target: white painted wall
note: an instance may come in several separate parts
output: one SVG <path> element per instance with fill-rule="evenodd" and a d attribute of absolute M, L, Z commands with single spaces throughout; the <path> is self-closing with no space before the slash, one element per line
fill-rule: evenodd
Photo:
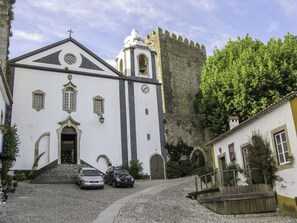
<path fill-rule="evenodd" d="M 273 155 L 276 156 L 276 154 L 272 147 L 274 142 L 272 138 L 271 130 L 275 129 L 286 124 L 288 137 L 288 142 L 290 146 L 292 154 L 295 158 L 297 155 L 297 142 L 296 133 L 291 110 L 290 103 L 288 102 L 278 107 L 273 111 L 242 127 L 238 130 L 226 137 L 214 143 L 214 154 L 215 160 L 214 160 L 216 168 L 218 168 L 218 156 L 221 154 L 226 153 L 226 160 L 228 164 L 230 160 L 228 149 L 228 145 L 234 142 L 234 144 L 236 155 L 236 162 L 243 168 L 243 162 L 241 150 L 241 146 L 248 142 L 250 137 L 252 136 L 252 132 L 260 130 L 261 134 L 269 140 L 271 148 L 273 151 Z M 297 168 L 295 165 L 294 168 L 283 170 L 278 171 L 277 173 L 283 180 L 276 183 L 276 187 L 275 188 L 278 194 L 289 197 L 296 197 L 297 177 Z M 222 153 L 218 152 L 220 147 L 222 149 Z M 295 163 L 296 166 L 296 160 Z"/>
<path fill-rule="evenodd" d="M 31 169 L 34 157 L 34 146 L 38 138 L 45 132 L 50 132 L 50 163 L 58 158 L 58 143 L 56 130 L 60 127 L 59 122 L 65 120 L 69 114 L 62 110 L 62 93 L 63 85 L 68 84 L 67 73 L 62 73 L 16 68 L 15 71 L 14 96 L 14 104 L 12 114 L 12 123 L 17 123 L 21 141 L 20 157 L 17 158 L 15 169 Z M 72 81 L 77 87 L 77 111 L 71 113 L 72 118 L 76 121 L 80 123 L 79 129 L 82 130 L 80 150 L 81 150 L 81 159 L 95 166 L 97 157 L 101 154 L 104 154 L 111 158 L 112 163 L 121 163 L 120 117 L 119 108 L 119 84 L 118 80 L 105 79 L 79 75 L 73 75 Z M 105 120 L 104 124 L 99 123 L 98 116 L 93 113 L 93 97 L 99 95 L 105 98 Z M 38 112 L 32 108 L 32 92 L 39 89 L 45 92 L 45 109 Z"/>
<path fill-rule="evenodd" d="M 143 164 L 144 172 L 150 174 L 150 160 L 151 155 L 157 153 L 161 154 L 160 132 L 159 128 L 158 111 L 158 107 L 156 97 L 157 99 L 156 90 L 156 86 L 154 85 L 148 84 L 150 89 L 148 93 L 143 93 L 141 89 L 142 83 L 135 83 L 134 87 L 135 93 L 134 91 L 135 98 L 136 122 L 137 146 L 137 150 L 138 158 Z M 147 116 L 145 113 L 145 108 L 148 108 L 149 113 Z M 147 140 L 147 134 L 150 134 L 150 140 Z"/>

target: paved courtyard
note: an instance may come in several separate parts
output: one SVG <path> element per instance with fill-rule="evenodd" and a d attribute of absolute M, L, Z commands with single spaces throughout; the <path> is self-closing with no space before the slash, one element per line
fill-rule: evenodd
<path fill-rule="evenodd" d="M 98 223 L 102 222 L 106 223 L 110 222 L 119 223 L 154 222 L 213 222 L 297 222 L 297 220 L 277 213 L 270 213 L 249 215 L 225 216 L 216 214 L 194 201 L 185 197 L 188 192 L 194 191 L 194 179 L 189 177 L 181 179 L 172 180 L 141 181 L 136 183 L 134 188 L 113 188 L 107 185 L 103 190 L 80 190 L 78 186 L 69 184 L 59 185 L 41 185 L 25 183 L 20 183 L 15 194 L 11 194 L 6 204 L 0 206 L 0 222 L 6 223 L 25 222 L 39 223 L 45 222 L 74 223 Z"/>

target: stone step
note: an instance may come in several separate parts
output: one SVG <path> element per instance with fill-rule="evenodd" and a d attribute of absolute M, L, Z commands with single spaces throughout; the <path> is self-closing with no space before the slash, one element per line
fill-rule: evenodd
<path fill-rule="evenodd" d="M 42 173 L 31 180 L 31 183 L 41 184 L 60 183 L 75 183 L 75 175 L 79 168 L 90 166 L 86 164 L 77 165 L 71 164 L 57 164 L 55 165 L 50 167 L 44 170 Z"/>

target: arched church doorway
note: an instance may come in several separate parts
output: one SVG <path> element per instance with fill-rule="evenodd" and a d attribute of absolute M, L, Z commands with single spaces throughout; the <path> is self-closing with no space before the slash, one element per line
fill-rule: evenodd
<path fill-rule="evenodd" d="M 76 164 L 77 162 L 77 135 L 76 130 L 72 127 L 64 127 L 61 133 L 61 164 Z"/>
<path fill-rule="evenodd" d="M 164 173 L 164 161 L 161 155 L 157 154 L 156 154 L 152 156 L 150 160 L 150 165 L 151 179 L 163 179 L 165 178 Z"/>

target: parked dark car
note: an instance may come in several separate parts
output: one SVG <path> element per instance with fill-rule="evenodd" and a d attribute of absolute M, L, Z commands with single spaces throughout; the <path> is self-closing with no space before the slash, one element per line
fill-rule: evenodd
<path fill-rule="evenodd" d="M 110 184 L 111 185 L 114 187 L 118 187 L 122 186 L 133 187 L 134 185 L 134 179 L 125 168 L 110 166 L 107 171 L 104 179 L 106 184 Z"/>
<path fill-rule="evenodd" d="M 97 169 L 93 168 L 89 168 L 83 167 L 85 168 L 80 168 L 76 174 L 75 179 L 76 177 L 76 183 L 80 186 L 81 190 L 82 188 L 91 187 L 95 187 L 103 189 L 104 187 L 104 182 L 103 178 L 101 174 Z"/>

